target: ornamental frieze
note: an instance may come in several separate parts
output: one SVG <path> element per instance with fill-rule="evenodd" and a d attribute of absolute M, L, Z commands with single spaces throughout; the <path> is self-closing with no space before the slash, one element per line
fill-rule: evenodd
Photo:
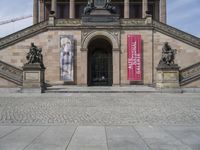
<path fill-rule="evenodd" d="M 125 26 L 129 25 L 134 26 L 142 26 L 146 25 L 145 20 L 146 19 L 121 19 L 121 25 L 125 25 Z"/>
<path fill-rule="evenodd" d="M 56 19 L 56 26 L 76 26 L 81 25 L 81 20 L 79 19 Z"/>

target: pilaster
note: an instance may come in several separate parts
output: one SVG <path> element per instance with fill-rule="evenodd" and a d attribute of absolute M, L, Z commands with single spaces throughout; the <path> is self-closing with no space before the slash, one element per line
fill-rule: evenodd
<path fill-rule="evenodd" d="M 113 49 L 113 85 L 120 85 L 120 50 L 118 49 Z"/>

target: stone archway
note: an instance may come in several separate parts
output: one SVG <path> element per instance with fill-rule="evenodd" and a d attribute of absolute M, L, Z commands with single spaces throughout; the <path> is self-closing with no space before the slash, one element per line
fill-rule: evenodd
<path fill-rule="evenodd" d="M 111 52 L 112 54 L 112 75 L 113 75 L 112 80 L 112 85 L 119 85 L 120 83 L 120 70 L 119 72 L 120 64 L 120 54 L 119 43 L 117 39 L 114 35 L 109 32 L 105 31 L 95 31 L 88 34 L 87 34 L 83 37 L 82 38 L 81 57 L 81 62 L 80 62 L 82 66 L 81 67 L 81 84 L 83 85 L 87 85 L 89 84 L 88 79 L 88 47 L 91 41 L 92 41 L 96 39 L 103 39 L 110 43 L 110 44 L 112 48 Z M 83 33 L 82 35 L 84 35 Z"/>
<path fill-rule="evenodd" d="M 87 69 L 88 85 L 91 86 L 111 86 L 113 81 L 113 77 L 112 56 L 112 46 L 110 42 L 103 38 L 99 37 L 91 40 L 88 46 L 88 65 Z"/>
<path fill-rule="evenodd" d="M 89 42 L 93 39 L 96 38 L 101 37 L 109 41 L 112 45 L 113 50 L 119 50 L 119 46 L 118 41 L 112 34 L 106 31 L 96 31 L 94 32 L 93 32 L 87 35 L 84 39 L 82 43 L 82 49 L 87 50 Z"/>

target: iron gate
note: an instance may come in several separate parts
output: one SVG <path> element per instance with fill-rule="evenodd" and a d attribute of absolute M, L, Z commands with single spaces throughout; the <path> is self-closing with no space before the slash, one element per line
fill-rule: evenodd
<path fill-rule="evenodd" d="M 112 55 L 108 53 L 100 51 L 96 51 L 92 54 L 90 64 L 91 62 L 91 85 L 100 86 L 107 86 L 112 85 Z"/>

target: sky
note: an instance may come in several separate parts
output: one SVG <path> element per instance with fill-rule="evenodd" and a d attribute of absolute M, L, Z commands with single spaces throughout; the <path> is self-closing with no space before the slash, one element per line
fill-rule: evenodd
<path fill-rule="evenodd" d="M 194 35 L 198 37 L 200 37 L 200 0 L 167 0 L 167 24 L 174 27 Z M 33 0 L 15 0 L 11 1 L 5 0 L 0 0 L 0 7 L 1 5 L 0 14 L 0 22 L 3 21 L 14 18 L 23 16 L 32 15 L 33 9 L 32 4 L 33 6 Z M 13 22 L 4 25 L 0 25 L 0 37 L 3 37 L 17 31 L 32 25 L 32 17 L 25 19 L 13 23 Z M 7 7 L 2 7 L 5 6 Z"/>

